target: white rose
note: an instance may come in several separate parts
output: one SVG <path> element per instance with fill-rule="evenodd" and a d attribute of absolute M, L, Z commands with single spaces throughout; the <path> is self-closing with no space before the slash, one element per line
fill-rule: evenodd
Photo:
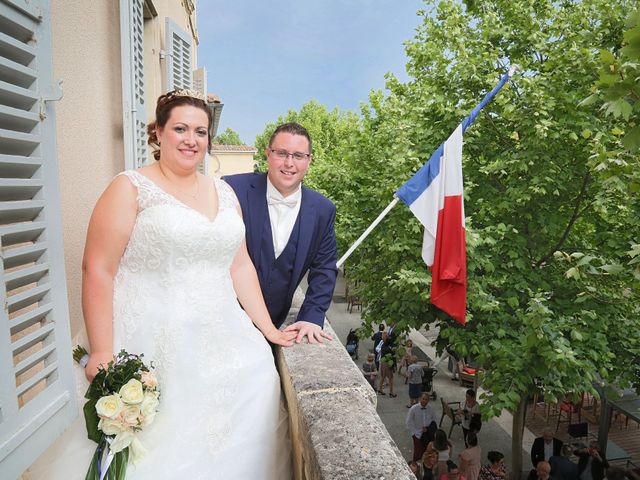
<path fill-rule="evenodd" d="M 157 408 L 159 404 L 159 401 L 157 397 L 154 393 L 146 392 L 140 407 L 141 414 L 146 417 L 150 416 L 155 415 Z"/>
<path fill-rule="evenodd" d="M 135 379 L 131 379 L 124 385 L 120 389 L 119 393 L 123 401 L 128 404 L 138 404 L 142 402 L 144 393 L 142 384 L 139 380 Z"/>
<path fill-rule="evenodd" d="M 126 405 L 122 411 L 120 416 L 125 424 L 129 426 L 134 427 L 138 425 L 140 412 L 140 407 L 136 405 Z"/>
<path fill-rule="evenodd" d="M 152 372 L 148 371 L 143 371 L 141 375 L 141 382 L 142 382 L 144 386 L 150 389 L 156 389 L 158 385 L 158 382 L 156 377 Z"/>
<path fill-rule="evenodd" d="M 109 447 L 112 452 L 116 453 L 121 451 L 128 447 L 136 436 L 130 431 L 124 431 L 119 433 L 118 433 L 114 439 L 111 443 Z"/>
<path fill-rule="evenodd" d="M 122 401 L 119 395 L 114 394 L 107 396 L 101 397 L 97 402 L 95 407 L 98 414 L 100 417 L 114 418 L 118 416 L 124 406 Z"/>
<path fill-rule="evenodd" d="M 106 418 L 101 418 L 99 422 L 98 427 L 105 435 L 116 435 L 126 430 L 126 428 L 118 418 L 117 420 Z"/>

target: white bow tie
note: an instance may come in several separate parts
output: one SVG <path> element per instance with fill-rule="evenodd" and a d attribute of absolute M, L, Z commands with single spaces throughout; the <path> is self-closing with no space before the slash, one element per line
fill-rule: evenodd
<path fill-rule="evenodd" d="M 286 198 L 277 198 L 272 196 L 268 196 L 267 201 L 268 205 L 282 205 L 287 207 L 292 208 L 296 206 L 298 202 L 298 200 L 295 196 L 291 196 Z"/>

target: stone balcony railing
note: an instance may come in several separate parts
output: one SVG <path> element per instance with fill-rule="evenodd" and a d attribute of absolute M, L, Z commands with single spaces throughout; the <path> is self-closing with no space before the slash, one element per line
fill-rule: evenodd
<path fill-rule="evenodd" d="M 343 480 L 385 479 L 410 480 L 415 478 L 377 413 L 376 408 L 377 396 L 353 362 L 328 322 L 325 322 L 325 329 L 335 340 L 321 344 L 300 344 L 290 348 L 277 348 L 276 359 L 288 407 L 295 480 Z M 301 291 L 295 299 L 288 321 L 292 323 L 302 298 Z"/>

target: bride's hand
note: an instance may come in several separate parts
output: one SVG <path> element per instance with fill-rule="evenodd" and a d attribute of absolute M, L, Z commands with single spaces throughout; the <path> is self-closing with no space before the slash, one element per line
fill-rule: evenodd
<path fill-rule="evenodd" d="M 274 327 L 265 334 L 266 339 L 270 341 L 271 343 L 287 347 L 293 345 L 293 341 L 296 336 L 296 332 L 292 332 L 282 331 Z"/>
<path fill-rule="evenodd" d="M 87 364 L 85 367 L 85 375 L 90 383 L 96 375 L 98 371 L 100 364 L 106 368 L 109 362 L 113 361 L 113 354 L 109 352 L 100 353 L 90 354 L 90 356 Z"/>

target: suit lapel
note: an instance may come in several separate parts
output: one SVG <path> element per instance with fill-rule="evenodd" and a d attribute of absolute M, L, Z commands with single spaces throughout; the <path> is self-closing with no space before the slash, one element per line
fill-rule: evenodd
<path fill-rule="evenodd" d="M 260 262 L 261 239 L 263 234 L 264 224 L 268 217 L 268 209 L 266 199 L 266 175 L 263 174 L 252 180 L 250 189 L 248 189 L 248 206 L 251 237 L 249 238 L 251 251 L 255 252 L 254 257 L 254 262 Z"/>
<path fill-rule="evenodd" d="M 294 280 L 297 281 L 300 277 L 307 259 L 310 250 L 316 223 L 316 205 L 309 197 L 305 188 L 303 186 L 302 191 L 301 207 L 299 213 L 299 234 L 293 273 Z"/>

